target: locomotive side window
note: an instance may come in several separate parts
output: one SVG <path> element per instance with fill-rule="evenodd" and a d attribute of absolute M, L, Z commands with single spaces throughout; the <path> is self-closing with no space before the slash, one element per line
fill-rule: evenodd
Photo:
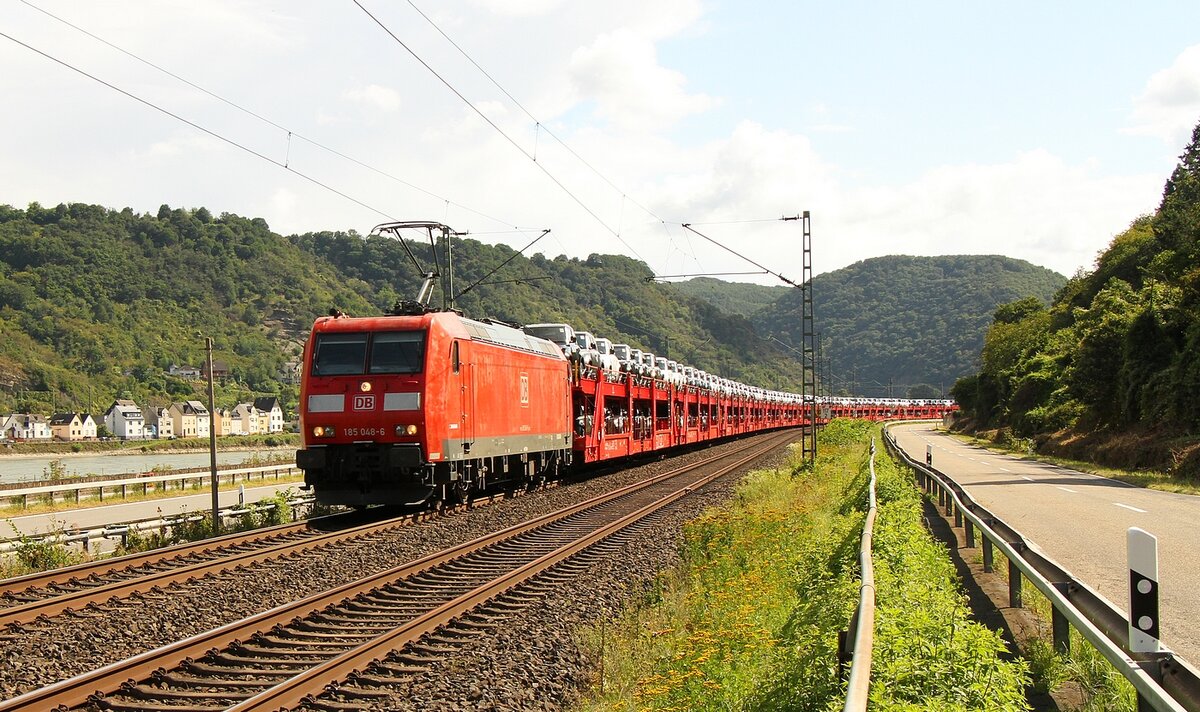
<path fill-rule="evenodd" d="M 367 334 L 317 334 L 317 343 L 313 351 L 312 376 L 349 376 L 361 374 L 367 362 Z"/>
<path fill-rule="evenodd" d="M 460 373 L 460 367 L 459 343 L 457 340 L 452 343 L 451 353 L 452 369 L 453 373 Z"/>
<path fill-rule="evenodd" d="M 374 334 L 371 342 L 369 374 L 404 374 L 421 373 L 423 365 L 425 337 L 424 331 L 410 331 L 408 332 L 379 332 Z"/>

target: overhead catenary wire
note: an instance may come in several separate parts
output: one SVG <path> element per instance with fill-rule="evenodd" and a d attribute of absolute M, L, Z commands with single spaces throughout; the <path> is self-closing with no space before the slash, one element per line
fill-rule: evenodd
<path fill-rule="evenodd" d="M 628 242 L 589 206 L 571 190 L 541 162 L 537 161 L 534 155 L 523 147 L 427 62 L 402 40 L 384 23 L 358 0 L 352 0 L 358 7 L 389 36 L 485 122 L 518 151 L 527 158 L 548 178 L 598 223 L 643 262 L 647 262 Z"/>
<path fill-rule="evenodd" d="M 546 228 L 540 235 L 531 241 L 520 250 L 515 252 L 502 262 L 478 280 L 464 289 L 452 298 L 452 302 L 469 292 L 493 275 L 518 256 L 531 247 L 552 231 Z"/>
<path fill-rule="evenodd" d="M 696 234 L 709 242 L 746 261 L 762 270 L 766 273 L 774 276 L 788 284 L 799 289 L 801 285 L 777 272 L 773 271 L 756 261 L 740 253 L 712 238 L 694 229 L 689 223 L 684 223 L 682 227 Z M 775 220 L 789 220 L 790 218 L 784 217 Z"/>
<path fill-rule="evenodd" d="M 0 36 L 104 86 L 223 142 L 282 169 L 375 213 L 392 220 L 397 219 L 386 212 L 287 165 L 234 140 L 196 123 L 150 101 L 134 94 L 84 70 L 28 44 L 0 30 Z"/>
<path fill-rule="evenodd" d="M 531 120 L 535 122 L 535 149 L 533 158 L 536 162 L 536 139 L 543 132 L 550 136 L 571 155 L 613 189 L 640 209 L 663 223 L 667 222 L 653 211 L 631 198 L 627 198 L 628 194 L 578 153 L 569 145 L 555 134 L 541 121 L 535 116 L 514 96 L 506 89 L 485 69 L 436 23 L 411 0 L 407 0 L 408 4 L 469 62 Z"/>
<path fill-rule="evenodd" d="M 212 91 L 158 64 L 136 54 L 27 0 L 19 0 L 25 5 L 49 17 L 138 62 L 172 78 L 216 100 L 287 134 L 287 154 L 282 166 L 290 170 L 291 142 L 294 138 L 416 191 L 465 211 L 502 225 L 513 226 L 512 221 L 506 221 L 471 207 L 448 199 L 434 192 L 403 179 L 385 170 L 372 165 L 299 133 L 257 112 Z"/>

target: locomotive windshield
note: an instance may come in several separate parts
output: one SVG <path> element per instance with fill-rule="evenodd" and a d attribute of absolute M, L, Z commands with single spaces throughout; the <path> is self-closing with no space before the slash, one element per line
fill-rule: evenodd
<path fill-rule="evenodd" d="M 425 339 L 425 334 L 422 330 L 408 332 L 381 332 L 373 334 L 369 367 L 369 374 L 409 374 L 421 372 L 423 363 Z"/>
<path fill-rule="evenodd" d="M 425 341 L 425 333 L 421 331 L 402 332 L 350 333 L 322 333 L 317 335 L 313 353 L 312 376 L 329 376 L 379 374 L 409 374 L 422 372 Z"/>

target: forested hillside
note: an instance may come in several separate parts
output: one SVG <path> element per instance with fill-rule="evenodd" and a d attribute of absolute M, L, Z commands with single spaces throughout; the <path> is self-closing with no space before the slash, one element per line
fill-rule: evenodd
<path fill-rule="evenodd" d="M 159 404 L 198 396 L 200 384 L 167 374 L 172 365 L 199 367 L 204 363 L 204 335 L 215 338 L 215 359 L 229 367 L 231 378 L 219 384 L 219 403 L 259 394 L 277 394 L 294 404 L 295 385 L 283 382 L 314 318 L 335 306 L 351 314 L 380 314 L 400 297 L 413 298 L 420 279 L 396 240 L 344 232 L 285 237 L 272 233 L 264 220 L 163 206 L 156 216 L 75 203 L 46 209 L 34 203 L 24 210 L 0 205 L 0 412 L 102 409 L 125 390 L 141 403 Z M 485 284 L 467 292 L 457 304 L 471 317 L 488 316 L 515 323 L 559 320 L 714 371 L 774 388 L 798 384 L 797 366 L 772 348 L 746 347 L 761 342 L 747 319 L 722 313 L 705 302 L 679 295 L 663 285 L 647 283 L 648 268 L 626 257 L 594 256 L 584 260 L 518 256 Z M 513 254 L 509 247 L 455 240 L 456 289 L 460 292 Z M 417 258 L 430 263 L 428 245 L 413 246 Z"/>
<path fill-rule="evenodd" d="M 1092 272 L 1074 277 L 1058 294 L 1050 307 L 1024 300 L 996 309 L 982 351 L 981 370 L 955 384 L 954 394 L 981 426 L 1010 426 L 1018 435 L 1040 437 L 1065 429 L 1076 434 L 1107 430 L 1151 430 L 1170 435 L 1195 435 L 1200 427 L 1200 138 L 1200 124 L 1166 185 L 1160 206 L 1153 215 L 1139 218 L 1100 255 Z M 1185 460 L 1186 442 L 1168 452 L 1145 452 L 1148 459 L 1178 466 Z"/>
<path fill-rule="evenodd" d="M 767 286 L 755 284 L 725 281 L 709 277 L 696 277 L 688 280 L 673 283 L 673 288 L 683 294 L 701 299 L 727 313 L 751 317 L 761 310 L 768 307 L 784 296 L 792 288 L 785 286 Z"/>
<path fill-rule="evenodd" d="M 831 359 L 834 391 L 861 394 L 906 396 L 915 385 L 926 384 L 943 393 L 959 377 L 975 370 L 985 331 L 996 305 L 1030 295 L 1047 303 L 1066 280 L 1061 275 L 1023 261 L 1000 256 L 953 256 L 931 257 L 889 256 L 865 260 L 840 270 L 818 275 L 813 279 L 815 328 L 821 334 L 822 353 Z M 762 334 L 770 334 L 798 348 L 801 342 L 800 291 L 792 288 L 780 288 L 778 300 L 755 311 L 752 319 Z M 728 292 L 725 301 L 736 300 L 738 292 Z M 928 388 L 916 392 L 927 395 Z"/>

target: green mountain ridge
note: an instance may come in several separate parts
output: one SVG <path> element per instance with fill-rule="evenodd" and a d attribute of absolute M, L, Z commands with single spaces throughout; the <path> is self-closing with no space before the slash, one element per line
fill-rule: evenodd
<path fill-rule="evenodd" d="M 957 378 L 974 371 L 992 313 L 998 305 L 1031 295 L 1046 303 L 1067 280 L 1062 275 L 1024 261 L 997 255 L 926 256 L 878 256 L 813 278 L 814 326 L 819 333 L 822 356 L 830 360 L 833 391 L 864 395 L 905 397 L 912 386 L 927 384 L 944 394 Z M 777 295 L 773 301 L 750 312 L 750 319 L 762 334 L 774 336 L 797 350 L 802 344 L 800 291 L 793 288 L 735 285 L 725 288 L 707 279 L 698 285 L 683 283 L 674 285 L 686 293 L 708 295 L 717 304 L 761 302 L 767 295 Z"/>
<path fill-rule="evenodd" d="M 232 375 L 218 384 L 218 406 L 266 394 L 279 395 L 287 408 L 294 408 L 297 386 L 286 381 L 314 319 L 335 307 L 352 314 L 383 314 L 397 299 L 415 296 L 420 279 L 398 240 L 349 232 L 324 232 L 286 237 L 273 233 L 263 219 L 163 207 L 154 215 L 76 203 L 45 208 L 35 203 L 23 210 L 0 204 L 0 412 L 102 411 L 117 395 L 127 392 L 142 404 L 159 405 L 200 395 L 201 384 L 167 374 L 172 365 L 201 366 L 204 358 L 204 336 L 215 339 L 215 357 Z M 559 321 L 723 375 L 770 388 L 794 389 L 799 382 L 799 364 L 777 349 L 745 349 L 759 339 L 751 322 L 647 280 L 653 275 L 645 265 L 627 257 L 592 255 L 587 260 L 516 256 L 510 247 L 455 239 L 455 288 L 461 292 L 509 258 L 513 260 L 485 282 L 463 294 L 456 304 L 469 316 L 518 323 Z M 428 245 L 412 244 L 413 255 L 425 264 L 433 262 Z"/>
<path fill-rule="evenodd" d="M 292 375 L 312 320 L 335 307 L 351 314 L 378 314 L 417 292 L 420 276 L 397 239 L 346 232 L 317 232 L 285 237 L 272 232 L 263 219 L 162 206 L 155 216 L 76 203 L 47 208 L 34 203 L 24 210 L 0 205 L 0 412 L 99 411 L 126 391 L 140 403 L 155 405 L 201 396 L 201 383 L 168 375 L 172 365 L 199 367 L 204 363 L 204 336 L 214 338 L 216 359 L 232 374 L 218 384 L 218 406 L 262 395 L 278 395 L 290 410 L 298 397 Z M 797 289 L 697 280 L 681 284 L 657 284 L 649 267 L 630 257 L 594 254 L 585 259 L 516 255 L 509 246 L 454 239 L 456 307 L 474 318 L 490 317 L 513 324 L 558 321 L 728 377 L 774 389 L 799 390 L 801 369 L 793 346 L 800 342 Z M 979 337 L 996 304 L 1027 294 L 1048 295 L 1051 272 L 1003 258 L 889 258 L 865 261 L 815 279 L 818 326 L 826 353 L 833 355 L 835 382 L 845 386 L 852 367 L 860 387 L 891 379 L 897 384 L 948 381 L 970 370 L 973 343 L 963 338 L 977 328 Z M 415 258 L 426 266 L 433 262 L 429 244 L 409 243 Z M 923 332 L 930 324 L 942 326 L 931 337 Z"/>

